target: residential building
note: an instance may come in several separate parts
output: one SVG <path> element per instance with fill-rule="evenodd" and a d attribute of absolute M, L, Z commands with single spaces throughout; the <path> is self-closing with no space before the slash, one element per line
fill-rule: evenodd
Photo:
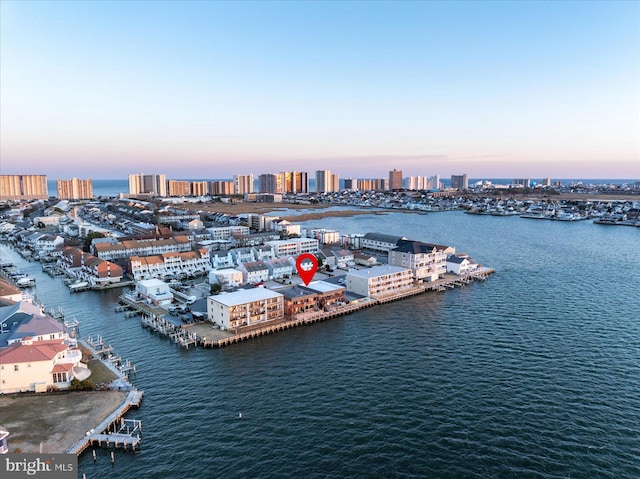
<path fill-rule="evenodd" d="M 141 173 L 139 174 L 133 174 L 129 175 L 129 195 L 144 195 L 162 197 L 167 197 L 167 186 L 166 175 L 162 174 L 156 174 L 146 175 Z"/>
<path fill-rule="evenodd" d="M 293 275 L 294 268 L 292 264 L 288 259 L 282 258 L 276 258 L 265 262 L 269 270 L 269 279 L 279 279 L 289 277 Z"/>
<path fill-rule="evenodd" d="M 211 259 L 208 249 L 202 248 L 196 251 L 160 253 L 160 255 L 144 256 L 131 256 L 127 263 L 127 269 L 130 275 L 137 281 L 142 279 L 161 278 L 174 275 L 195 275 L 208 272 L 211 268 Z"/>
<path fill-rule="evenodd" d="M 318 307 L 323 310 L 329 310 L 336 305 L 340 305 L 346 302 L 345 294 L 346 292 L 346 287 L 326 281 L 312 281 L 307 285 L 307 289 L 310 289 L 318 294 Z"/>
<path fill-rule="evenodd" d="M 258 178 L 258 193 L 281 194 L 284 192 L 283 183 L 283 179 L 281 174 L 261 174 Z"/>
<path fill-rule="evenodd" d="M 208 183 L 208 192 L 210 195 L 223 196 L 229 196 L 235 194 L 235 185 L 233 181 L 217 180 L 219 181 L 212 181 Z"/>
<path fill-rule="evenodd" d="M 425 190 L 429 189 L 429 178 L 425 176 L 413 176 L 407 178 L 407 190 Z"/>
<path fill-rule="evenodd" d="M 247 284 L 258 284 L 269 280 L 269 266 L 263 261 L 252 261 L 250 262 L 240 263 L 237 268 L 239 270 L 243 272 L 243 282 Z"/>
<path fill-rule="evenodd" d="M 74 200 L 93 199 L 92 180 L 90 179 L 81 180 L 77 178 L 73 178 L 68 180 L 57 179 L 57 195 L 60 200 Z"/>
<path fill-rule="evenodd" d="M 211 239 L 216 240 L 225 240 L 230 238 L 235 237 L 245 236 L 250 234 L 250 228 L 246 226 L 239 226 L 234 226 L 214 227 L 205 229 L 211 234 Z"/>
<path fill-rule="evenodd" d="M 14 201 L 29 200 L 48 199 L 48 194 L 47 179 L 46 175 L 0 175 L 0 201 Z"/>
<path fill-rule="evenodd" d="M 273 248 L 275 252 L 276 257 L 288 257 L 297 256 L 304 253 L 311 253 L 313 254 L 317 252 L 319 247 L 319 243 L 317 239 L 301 238 L 290 238 L 292 239 L 269 241 L 264 244 Z"/>
<path fill-rule="evenodd" d="M 169 285 L 158 279 L 148 279 L 136 282 L 136 292 L 145 300 L 150 304 L 157 306 L 170 305 L 173 300 L 173 295 L 171 292 Z"/>
<path fill-rule="evenodd" d="M 339 191 L 339 179 L 338 175 L 333 174 L 328 170 L 319 170 L 315 172 L 316 182 L 316 192 L 320 193 L 324 193 L 333 192 Z"/>
<path fill-rule="evenodd" d="M 300 236 L 301 232 L 301 228 L 300 224 L 293 224 L 286 220 L 281 219 L 277 219 L 272 221 L 270 225 L 272 230 L 275 231 L 281 232 L 289 236 L 295 235 Z"/>
<path fill-rule="evenodd" d="M 357 189 L 360 191 L 382 191 L 387 190 L 387 180 L 383 179 L 357 179 Z"/>
<path fill-rule="evenodd" d="M 244 285 L 243 273 L 241 270 L 233 268 L 223 268 L 221 269 L 214 269 L 209 272 L 209 284 L 218 283 L 224 286 L 236 287 Z"/>
<path fill-rule="evenodd" d="M 242 289 L 234 292 L 224 293 L 209 297 L 207 301 L 207 314 L 208 320 L 219 326 L 222 330 L 236 329 L 240 327 L 281 320 L 284 318 L 284 296 L 280 293 L 264 288 L 253 288 L 251 289 Z"/>
<path fill-rule="evenodd" d="M 402 170 L 396 170 L 394 167 L 393 171 L 389 171 L 389 190 L 398 190 L 403 189 L 403 183 Z"/>
<path fill-rule="evenodd" d="M 62 339 L 37 341 L 31 338 L 26 338 L 21 341 L 13 343 L 9 346 L 0 350 L 0 393 L 5 394 L 21 392 L 46 392 L 49 388 L 67 389 L 73 379 L 84 380 L 92 374 L 82 361 L 82 351 L 74 349 Z"/>
<path fill-rule="evenodd" d="M 177 180 L 168 180 L 168 186 L 169 196 L 175 197 L 180 196 L 191 196 L 191 184 L 189 181 Z"/>
<path fill-rule="evenodd" d="M 451 188 L 456 189 L 463 190 L 467 190 L 468 188 L 468 176 L 467 174 L 464 174 L 460 175 L 452 175 L 451 178 Z"/>
<path fill-rule="evenodd" d="M 305 194 L 309 192 L 308 174 L 305 172 L 290 171 L 292 172 L 282 172 L 278 174 L 281 178 L 282 188 L 281 193 L 290 194 L 294 194 L 298 193 Z"/>
<path fill-rule="evenodd" d="M 39 341 L 50 340 L 61 340 L 67 338 L 62 323 L 45 314 L 40 307 L 26 301 L 19 300 L 18 302 L 0 307 L 0 348 L 6 347 L 14 343 L 29 338 Z"/>
<path fill-rule="evenodd" d="M 9 282 L 1 278 L 0 279 L 0 301 L 12 303 L 19 302 L 22 298 L 22 292 L 18 288 L 14 286 Z"/>
<path fill-rule="evenodd" d="M 153 240 L 128 240 L 120 242 L 116 244 L 106 243 L 99 243 L 94 246 L 96 256 L 102 259 L 108 260 L 127 259 L 132 256 L 148 256 L 172 252 L 185 252 L 191 250 L 191 244 L 189 238 L 185 236 L 177 236 L 169 239 Z"/>
<path fill-rule="evenodd" d="M 254 192 L 254 174 L 249 174 L 247 175 L 235 175 L 234 178 L 235 194 L 242 195 L 249 194 Z"/>
<path fill-rule="evenodd" d="M 101 259 L 95 256 L 85 252 L 78 248 L 72 247 L 65 247 L 59 260 L 59 265 L 71 273 L 79 279 L 88 281 L 93 285 L 117 283 L 122 280 L 124 273 L 120 266 L 109 261 Z"/>
<path fill-rule="evenodd" d="M 322 228 L 318 229 L 313 229 L 307 230 L 307 235 L 308 237 L 317 239 L 321 244 L 338 244 L 340 241 L 340 233 L 336 230 L 330 230 Z"/>
<path fill-rule="evenodd" d="M 284 316 L 290 319 L 296 319 L 296 316 L 312 312 L 318 312 L 320 309 L 318 305 L 318 300 L 319 294 L 315 291 L 300 285 L 296 285 L 278 290 L 278 293 L 283 294 L 284 312 Z"/>
<path fill-rule="evenodd" d="M 253 246 L 254 256 L 256 260 L 267 261 L 275 258 L 275 253 L 272 247 L 264 245 Z"/>
<path fill-rule="evenodd" d="M 192 181 L 191 184 L 191 195 L 194 196 L 206 196 L 208 193 L 208 189 L 207 182 L 205 181 Z"/>
<path fill-rule="evenodd" d="M 400 240 L 405 240 L 407 238 L 391 235 L 369 232 L 364 235 L 361 240 L 361 245 L 362 249 L 384 253 L 386 253 L 397 246 Z"/>
<path fill-rule="evenodd" d="M 352 178 L 345 178 L 344 181 L 344 189 L 347 190 L 353 190 L 357 189 L 357 180 Z"/>
<path fill-rule="evenodd" d="M 372 298 L 381 297 L 391 294 L 413 287 L 414 283 L 411 270 L 397 266 L 387 265 L 381 265 L 366 269 L 350 271 L 345 275 L 346 289 L 349 292 Z"/>
<path fill-rule="evenodd" d="M 424 243 L 419 241 L 403 240 L 398 242 L 396 247 L 388 252 L 388 264 L 398 266 L 410 269 L 415 280 L 419 282 L 428 281 L 434 281 L 443 275 L 447 272 L 447 257 L 455 253 L 455 248 L 448 246 Z"/>
<path fill-rule="evenodd" d="M 453 254 L 448 256 L 446 260 L 446 264 L 447 272 L 451 272 L 458 275 L 466 275 L 473 272 L 478 270 L 480 265 L 474 261 L 466 255 L 462 254 Z"/>
<path fill-rule="evenodd" d="M 241 248 L 235 248 L 230 251 L 232 257 L 236 265 L 240 265 L 241 263 L 252 262 L 256 261 L 254 250 L 250 247 L 243 247 Z"/>

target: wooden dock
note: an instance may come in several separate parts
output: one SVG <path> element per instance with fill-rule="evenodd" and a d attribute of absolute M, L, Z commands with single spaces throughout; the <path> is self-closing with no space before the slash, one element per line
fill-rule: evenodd
<path fill-rule="evenodd" d="M 67 453 L 79 455 L 87 448 L 94 445 L 134 450 L 139 447 L 141 440 L 141 433 L 142 429 L 140 421 L 122 418 L 132 407 L 139 407 L 143 396 L 143 392 L 133 389 L 127 396 L 121 406 L 97 426 L 86 433 L 85 437 L 72 446 Z"/>

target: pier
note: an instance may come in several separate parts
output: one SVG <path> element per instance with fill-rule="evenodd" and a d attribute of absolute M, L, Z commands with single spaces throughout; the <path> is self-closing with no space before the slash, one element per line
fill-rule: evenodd
<path fill-rule="evenodd" d="M 85 437 L 72 446 L 67 452 L 71 454 L 80 455 L 87 447 L 95 445 L 106 447 L 121 448 L 125 450 L 134 450 L 140 446 L 142 428 L 141 421 L 129 419 L 124 419 L 123 416 L 133 407 L 139 407 L 143 396 L 143 391 L 134 390 L 130 391 L 126 398 L 119 408 L 110 415 L 95 428 L 87 432 Z"/>

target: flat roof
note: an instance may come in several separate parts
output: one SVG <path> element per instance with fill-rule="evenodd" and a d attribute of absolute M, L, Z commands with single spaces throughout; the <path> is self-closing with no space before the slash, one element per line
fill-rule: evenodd
<path fill-rule="evenodd" d="M 344 285 L 335 284 L 324 281 L 313 281 L 308 284 L 308 288 L 318 292 L 325 293 L 345 289 Z"/>
<path fill-rule="evenodd" d="M 411 271 L 406 268 L 390 265 L 378 265 L 370 268 L 366 268 L 361 270 L 357 270 L 349 271 L 346 276 L 350 275 L 364 278 L 381 276 L 387 274 L 397 273 L 405 271 Z"/>
<path fill-rule="evenodd" d="M 246 289 L 241 289 L 234 292 L 226 293 L 221 293 L 217 295 L 208 297 L 212 300 L 229 307 L 244 304 L 255 301 L 265 300 L 279 297 L 283 297 L 283 295 L 274 291 L 267 289 L 268 288 L 256 287 L 258 288 Z"/>

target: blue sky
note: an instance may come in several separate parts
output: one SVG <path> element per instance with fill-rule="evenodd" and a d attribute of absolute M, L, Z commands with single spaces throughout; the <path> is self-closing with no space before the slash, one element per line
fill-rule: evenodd
<path fill-rule="evenodd" d="M 2 173 L 40 173 L 55 177 L 121 178 L 133 172 L 163 173 L 176 178 L 225 178 L 234 174 L 329 169 L 343 176 L 384 178 L 392 168 L 403 169 L 404 176 L 467 173 L 472 177 L 640 178 L 640 2 L 327 2 L 13 1 L 1 0 L 0 61 L 0 169 Z"/>

